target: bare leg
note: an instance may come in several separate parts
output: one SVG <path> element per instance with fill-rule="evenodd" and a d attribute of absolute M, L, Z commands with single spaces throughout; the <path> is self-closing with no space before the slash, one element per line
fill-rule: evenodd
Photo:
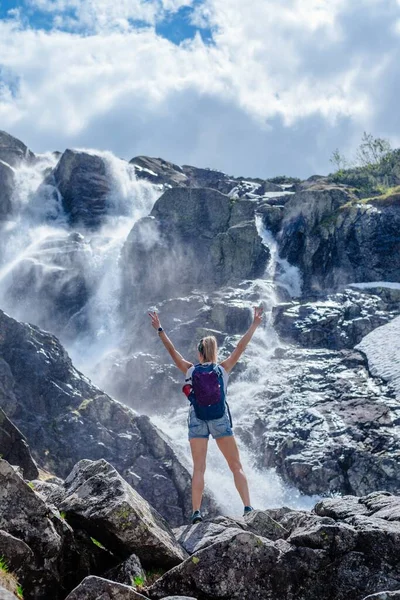
<path fill-rule="evenodd" d="M 224 436 L 226 437 L 217 438 L 216 441 L 218 446 L 228 463 L 229 467 L 233 474 L 235 485 L 243 502 L 244 506 L 250 506 L 250 498 L 247 479 L 244 473 L 240 460 L 239 451 L 234 436 Z"/>
<path fill-rule="evenodd" d="M 206 467 L 206 458 L 208 443 L 208 438 L 195 438 L 190 440 L 191 451 L 193 460 L 192 494 L 192 499 L 193 511 L 200 510 L 202 497 L 204 489 L 204 475 Z"/>

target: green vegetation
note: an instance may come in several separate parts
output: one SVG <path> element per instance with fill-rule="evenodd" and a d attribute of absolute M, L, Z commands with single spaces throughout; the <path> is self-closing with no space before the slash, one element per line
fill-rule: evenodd
<path fill-rule="evenodd" d="M 19 598 L 23 600 L 23 591 L 21 586 L 16 579 L 13 573 L 9 572 L 9 568 L 4 556 L 0 556 L 0 584 L 6 589 L 13 593 Z"/>
<path fill-rule="evenodd" d="M 92 401 L 92 399 L 86 399 L 85 401 L 84 399 L 78 408 L 78 411 L 81 411 L 86 410 L 86 409 Z"/>
<path fill-rule="evenodd" d="M 290 177 L 283 175 L 279 176 L 277 176 L 272 178 L 268 178 L 267 181 L 274 184 L 281 185 L 293 185 L 301 182 L 301 179 L 294 177 Z"/>
<path fill-rule="evenodd" d="M 65 520 L 66 518 L 66 512 L 64 511 L 60 511 L 60 515 L 61 519 Z"/>
<path fill-rule="evenodd" d="M 34 482 L 29 481 L 28 484 L 28 485 L 31 489 L 35 489 L 35 487 L 33 483 Z"/>
<path fill-rule="evenodd" d="M 192 561 L 194 564 L 198 564 L 200 561 L 201 560 L 197 557 L 196 556 L 192 556 Z"/>
<path fill-rule="evenodd" d="M 133 587 L 141 588 L 144 584 L 144 578 L 140 576 L 135 576 L 131 581 Z"/>
<path fill-rule="evenodd" d="M 335 168 L 335 172 L 328 177 L 334 183 L 345 184 L 352 187 L 359 198 L 364 198 L 384 195 L 391 188 L 400 185 L 400 150 L 392 150 L 389 141 L 383 138 L 375 138 L 370 134 L 364 133 L 353 160 L 349 160 L 337 148 L 332 155 L 330 161 Z"/>
<path fill-rule="evenodd" d="M 146 580 L 147 586 L 151 585 L 163 575 L 166 571 L 162 569 L 156 568 L 152 568 L 154 569 L 146 570 L 145 572 L 146 576 Z"/>
<path fill-rule="evenodd" d="M 99 541 L 92 537 L 90 538 L 92 542 L 92 543 L 99 547 L 100 548 L 104 550 L 106 550 L 106 549 Z"/>

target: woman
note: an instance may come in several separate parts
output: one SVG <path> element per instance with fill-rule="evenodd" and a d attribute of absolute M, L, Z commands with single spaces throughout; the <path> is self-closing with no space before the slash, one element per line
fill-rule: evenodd
<path fill-rule="evenodd" d="M 203 420 L 198 418 L 193 405 L 191 405 L 188 419 L 190 444 L 193 461 L 192 498 L 193 512 L 191 520 L 193 524 L 202 521 L 201 508 L 201 502 L 204 489 L 204 475 L 206 467 L 206 458 L 209 435 L 213 437 L 226 460 L 233 475 L 235 485 L 244 504 L 244 516 L 252 511 L 247 480 L 241 464 L 238 448 L 234 436 L 229 412 L 226 408 L 222 417 L 210 420 Z M 230 356 L 218 365 L 218 361 L 217 356 L 218 350 L 216 338 L 212 336 L 208 336 L 201 339 L 198 346 L 198 357 L 201 365 L 217 365 L 223 381 L 224 393 L 226 390 L 230 371 L 235 366 L 251 339 L 255 331 L 262 321 L 263 307 L 255 307 L 253 323 L 239 342 Z M 192 375 L 197 368 L 190 362 L 184 359 L 181 354 L 177 351 L 161 326 L 157 312 L 149 312 L 153 328 L 157 330 L 160 338 L 176 365 L 185 375 L 186 382 L 192 382 Z"/>

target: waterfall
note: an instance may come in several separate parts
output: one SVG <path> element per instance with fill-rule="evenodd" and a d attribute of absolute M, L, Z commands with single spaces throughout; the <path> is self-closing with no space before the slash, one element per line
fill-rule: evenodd
<path fill-rule="evenodd" d="M 104 161 L 111 190 L 106 199 L 106 211 L 101 228 L 95 232 L 79 227 L 74 231 L 68 224 L 59 193 L 49 176 L 59 159 L 53 154 L 40 155 L 33 165 L 22 165 L 14 170 L 16 185 L 13 200 L 13 217 L 1 226 L 0 305 L 9 314 L 20 320 L 28 320 L 57 334 L 66 347 L 77 367 L 96 380 L 95 367 L 107 353 L 118 346 L 123 333 L 118 318 L 118 306 L 120 295 L 119 257 L 124 243 L 134 223 L 149 212 L 162 191 L 160 187 L 136 178 L 133 166 L 109 153 L 84 149 L 84 152 L 100 156 Z M 290 296 L 300 295 L 301 280 L 297 270 L 280 257 L 273 236 L 263 228 L 261 218 L 257 217 L 258 231 L 271 256 L 265 276 L 251 282 L 248 288 L 237 290 L 239 301 L 250 310 L 257 296 L 266 309 L 265 325 L 258 329 L 246 352 L 247 366 L 243 373 L 230 384 L 228 398 L 235 426 L 251 427 L 258 403 L 262 404 L 262 389 L 276 377 L 270 358 L 280 343 L 272 325 L 271 310 L 278 300 L 277 294 L 280 289 Z M 260 508 L 286 504 L 299 508 L 310 507 L 314 499 L 301 496 L 296 490 L 285 485 L 273 470 L 260 470 L 254 467 L 255 458 L 240 441 L 241 458 L 250 483 L 253 504 Z M 240 514 L 241 503 L 226 463 L 214 442 L 210 441 L 206 482 L 225 514 Z M 191 464 L 189 445 L 187 441 L 187 406 L 182 398 L 182 407 L 172 414 L 163 413 L 152 417 L 153 422 L 170 437 L 175 448 L 189 468 Z M 67 294 L 69 281 L 78 280 L 88 297 L 81 309 L 66 317 L 66 321 L 61 327 L 51 299 L 46 304 L 46 298 L 55 289 L 55 298 Z M 25 278 L 19 291 L 19 278 Z"/>
<path fill-rule="evenodd" d="M 111 190 L 106 199 L 106 213 L 101 229 L 95 232 L 79 227 L 74 234 L 68 223 L 58 190 L 47 176 L 56 165 L 59 158 L 52 154 L 39 155 L 33 165 L 24 164 L 13 170 L 16 183 L 12 201 L 13 217 L 3 225 L 1 240 L 0 301 L 1 308 L 19 320 L 27 320 L 56 333 L 67 348 L 74 362 L 83 370 L 91 368 L 104 352 L 116 345 L 120 334 L 118 327 L 117 312 L 120 282 L 118 262 L 122 246 L 136 220 L 148 214 L 161 192 L 159 187 L 136 178 L 133 166 L 110 153 L 83 149 L 85 153 L 95 154 L 103 159 Z M 76 281 L 77 277 L 81 279 L 82 287 L 88 292 L 88 300 L 80 312 L 73 313 L 63 326 L 59 325 L 57 312 L 53 309 L 51 301 L 46 302 L 47 295 L 53 290 L 55 296 L 62 297 L 70 279 Z M 23 276 L 24 283 L 18 290 L 18 282 Z"/>
<path fill-rule="evenodd" d="M 276 242 L 271 233 L 264 228 L 261 217 L 256 216 L 256 224 L 261 238 L 269 250 L 271 257 L 263 278 L 252 281 L 251 285 L 243 291 L 242 304 L 252 310 L 254 296 L 258 296 L 265 309 L 265 322 L 257 330 L 246 350 L 246 370 L 228 387 L 228 401 L 233 419 L 234 426 L 250 427 L 257 411 L 257 402 L 261 408 L 264 401 L 262 392 L 268 382 L 279 381 L 270 357 L 281 344 L 272 325 L 272 308 L 278 303 L 278 291 L 280 287 L 290 296 L 294 297 L 301 294 L 301 277 L 298 269 L 279 256 Z M 285 505 L 300 509 L 308 509 L 314 505 L 318 498 L 303 496 L 294 488 L 285 484 L 273 469 L 260 469 L 255 466 L 256 458 L 242 442 L 238 441 L 242 463 L 249 482 L 250 490 L 253 506 L 263 509 Z M 206 486 L 212 492 L 225 515 L 239 516 L 242 508 L 239 496 L 234 487 L 233 479 L 226 463 L 215 442 L 210 438 L 207 457 Z M 187 405 L 170 414 L 159 414 L 152 417 L 152 421 L 172 439 L 180 455 L 191 469 L 191 464 L 187 439 Z"/>

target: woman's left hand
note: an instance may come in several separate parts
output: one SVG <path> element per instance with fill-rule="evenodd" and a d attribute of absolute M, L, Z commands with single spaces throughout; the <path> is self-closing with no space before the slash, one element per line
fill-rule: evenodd
<path fill-rule="evenodd" d="M 264 309 L 262 305 L 258 307 L 254 307 L 254 319 L 253 321 L 256 326 L 258 326 L 261 324 L 264 312 Z"/>
<path fill-rule="evenodd" d="M 161 326 L 158 314 L 155 312 L 150 312 L 148 313 L 151 319 L 151 324 L 154 329 L 158 330 Z"/>

